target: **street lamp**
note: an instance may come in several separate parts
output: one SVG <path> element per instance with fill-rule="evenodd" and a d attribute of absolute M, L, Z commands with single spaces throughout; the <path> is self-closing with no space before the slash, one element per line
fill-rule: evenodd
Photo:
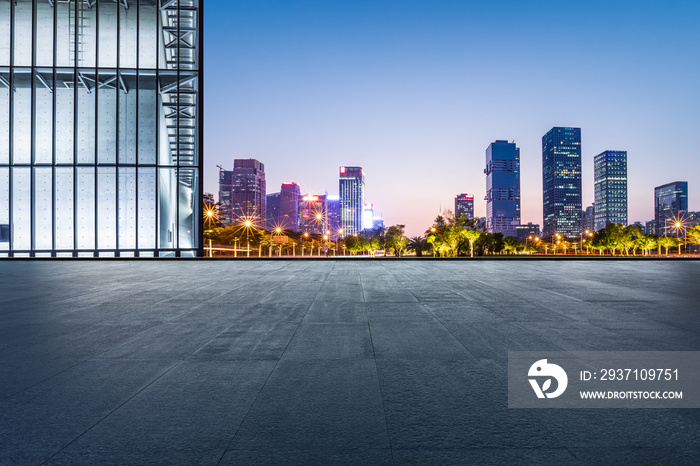
<path fill-rule="evenodd" d="M 583 246 L 584 240 L 585 242 L 584 235 L 585 235 L 589 237 L 593 236 L 593 233 L 587 229 L 585 231 L 581 232 L 581 251 L 583 250 Z"/>

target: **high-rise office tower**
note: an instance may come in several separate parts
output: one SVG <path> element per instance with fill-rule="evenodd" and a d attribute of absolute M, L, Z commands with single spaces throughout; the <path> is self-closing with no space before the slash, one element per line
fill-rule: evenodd
<path fill-rule="evenodd" d="M 331 232 L 330 235 L 332 240 L 335 241 L 338 239 L 341 234 L 340 229 L 340 197 L 337 195 L 326 195 L 327 203 L 328 228 Z"/>
<path fill-rule="evenodd" d="M 371 231 L 374 226 L 373 222 L 374 214 L 374 203 L 366 203 L 363 208 L 362 223 L 362 231 Z"/>
<path fill-rule="evenodd" d="M 454 212 L 456 218 L 459 218 L 462 214 L 468 222 L 474 219 L 474 196 L 470 194 L 463 193 L 459 194 L 455 197 L 455 208 Z"/>
<path fill-rule="evenodd" d="M 327 204 L 326 195 L 318 195 L 308 194 L 299 199 L 299 228 L 301 232 L 310 233 L 320 235 L 326 235 L 328 230 L 328 225 Z"/>
<path fill-rule="evenodd" d="M 580 128 L 554 127 L 542 137 L 543 159 L 543 235 L 547 237 L 558 233 L 566 238 L 572 239 L 580 237 L 581 229 L 582 195 L 581 174 L 581 135 Z"/>
<path fill-rule="evenodd" d="M 202 133 L 200 109 L 202 86 L 202 14 L 200 1 L 159 2 L 155 0 L 129 1 L 20 1 L 0 0 L 0 233 L 0 256 L 172 256 L 201 254 L 202 204 Z"/>
<path fill-rule="evenodd" d="M 281 220 L 281 211 L 280 207 L 281 201 L 281 192 L 269 194 L 266 195 L 266 223 L 265 227 L 268 231 L 272 231 L 278 228 L 283 228 Z"/>
<path fill-rule="evenodd" d="M 606 151 L 594 157 L 594 175 L 595 183 L 594 187 L 595 203 L 595 232 L 603 229 L 610 223 L 627 225 L 628 221 L 627 165 L 627 151 Z"/>
<path fill-rule="evenodd" d="M 501 233 L 505 236 L 516 236 L 516 226 L 520 224 L 520 149 L 513 143 L 503 140 L 498 140 L 488 146 L 486 153 L 486 167 L 484 171 L 486 175 L 486 206 L 487 214 L 486 219 L 488 231 L 492 233 Z"/>
<path fill-rule="evenodd" d="M 655 206 L 654 204 L 655 218 L 656 234 L 667 236 L 674 236 L 671 223 L 672 218 L 685 217 L 688 213 L 688 183 L 684 181 L 677 181 L 654 188 L 654 194 Z"/>
<path fill-rule="evenodd" d="M 284 182 L 281 187 L 280 200 L 280 225 L 283 229 L 287 229 L 296 232 L 299 230 L 299 219 L 298 212 L 300 193 L 300 187 L 297 183 L 291 182 Z"/>
<path fill-rule="evenodd" d="M 221 222 L 226 226 L 231 225 L 233 221 L 232 216 L 233 209 L 232 206 L 233 171 L 225 170 L 221 169 L 219 172 L 219 192 L 220 214 Z"/>
<path fill-rule="evenodd" d="M 230 206 L 225 205 L 229 210 L 227 215 L 235 225 L 243 219 L 249 219 L 259 227 L 265 227 L 266 209 L 266 184 L 264 164 L 255 159 L 235 159 L 233 171 L 228 174 L 219 176 L 230 177 Z"/>
<path fill-rule="evenodd" d="M 339 182 L 340 202 L 341 226 L 343 230 L 343 236 L 351 236 L 362 232 L 362 216 L 364 205 L 364 197 L 365 179 L 362 167 L 339 167 L 340 178 Z"/>

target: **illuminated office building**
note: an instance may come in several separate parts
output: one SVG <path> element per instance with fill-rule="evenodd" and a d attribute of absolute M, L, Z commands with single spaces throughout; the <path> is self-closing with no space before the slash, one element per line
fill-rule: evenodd
<path fill-rule="evenodd" d="M 455 198 L 455 208 L 454 213 L 456 218 L 460 218 L 460 216 L 464 216 L 466 221 L 470 221 L 474 219 L 474 195 L 464 193 L 458 194 Z"/>
<path fill-rule="evenodd" d="M 328 228 L 327 202 L 326 195 L 316 195 L 308 194 L 300 198 L 299 203 L 299 231 L 318 235 L 322 236 L 327 234 Z"/>
<path fill-rule="evenodd" d="M 282 228 L 297 232 L 299 228 L 298 217 L 299 198 L 301 198 L 300 187 L 297 183 L 291 182 L 284 182 L 281 187 L 280 202 L 280 216 L 279 223 Z"/>
<path fill-rule="evenodd" d="M 505 236 L 516 236 L 516 226 L 520 224 L 521 219 L 520 208 L 520 150 L 515 143 L 510 143 L 506 140 L 497 140 L 489 145 L 486 151 L 486 167 L 484 171 L 486 175 L 486 222 L 487 230 L 492 233 L 501 233 Z"/>
<path fill-rule="evenodd" d="M 60 1 L 0 0 L 0 233 L 0 256 L 192 256 L 201 252 L 202 154 L 201 124 L 202 14 L 200 1 L 112 0 Z"/>
<path fill-rule="evenodd" d="M 654 188 L 654 198 L 655 224 L 656 234 L 666 236 L 676 236 L 676 232 L 672 227 L 673 218 L 684 219 L 688 214 L 688 182 L 681 181 L 674 182 L 659 186 Z"/>
<path fill-rule="evenodd" d="M 340 178 L 339 182 L 340 202 L 341 228 L 343 231 L 343 236 L 352 236 L 362 232 L 362 217 L 364 206 L 364 195 L 365 181 L 363 169 L 360 167 L 340 167 L 339 174 Z"/>
<path fill-rule="evenodd" d="M 558 233 L 564 237 L 570 239 L 579 238 L 581 233 L 582 213 L 581 154 L 581 133 L 580 128 L 554 127 L 542 137 L 543 171 L 543 236 L 548 237 Z"/>
<path fill-rule="evenodd" d="M 595 220 L 594 231 L 598 231 L 606 227 L 609 223 L 627 225 L 628 221 L 627 167 L 627 151 L 606 151 L 594 157 L 594 169 L 595 183 L 594 187 L 595 203 L 594 216 Z"/>

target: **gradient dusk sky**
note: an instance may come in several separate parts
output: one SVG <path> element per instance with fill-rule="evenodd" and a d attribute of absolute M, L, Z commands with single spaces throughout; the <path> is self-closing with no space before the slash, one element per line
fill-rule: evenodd
<path fill-rule="evenodd" d="M 689 210 L 700 210 L 700 0 L 631 1 L 540 1 L 346 0 L 206 1 L 205 22 L 205 192 L 218 193 L 218 165 L 232 170 L 233 158 L 256 158 L 265 164 L 268 193 L 277 192 L 282 181 L 296 181 L 304 192 L 338 194 L 338 166 L 363 166 L 366 174 L 366 197 L 389 224 L 404 223 L 408 235 L 423 234 L 441 207 L 453 209 L 454 195 L 464 192 L 475 194 L 475 215 L 485 216 L 485 150 L 494 139 L 514 140 L 521 149 L 522 222 L 542 223 L 541 137 L 554 126 L 582 127 L 584 209 L 593 202 L 593 157 L 604 150 L 628 150 L 629 222 L 653 219 L 653 188 L 671 181 L 689 181 Z"/>

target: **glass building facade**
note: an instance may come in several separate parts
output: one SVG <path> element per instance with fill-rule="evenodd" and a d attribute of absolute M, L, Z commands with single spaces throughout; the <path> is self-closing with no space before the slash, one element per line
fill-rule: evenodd
<path fill-rule="evenodd" d="M 683 218 L 688 215 L 688 182 L 682 181 L 678 181 L 659 186 L 654 188 L 654 212 L 655 210 L 654 226 L 656 235 L 671 236 L 676 236 L 672 227 L 673 219 Z"/>
<path fill-rule="evenodd" d="M 628 221 L 627 163 L 627 151 L 606 151 L 594 157 L 594 194 L 595 198 L 594 223 L 595 232 L 603 229 L 610 223 L 627 225 Z"/>
<path fill-rule="evenodd" d="M 0 233 L 0 256 L 190 256 L 201 254 L 202 82 L 202 12 L 200 0 L 0 0 Z"/>
<path fill-rule="evenodd" d="M 365 203 L 364 199 L 365 181 L 363 169 L 360 167 L 340 167 L 339 173 L 340 211 L 340 227 L 343 231 L 342 236 L 351 236 L 362 233 L 362 216 Z"/>
<path fill-rule="evenodd" d="M 455 208 L 454 212 L 456 217 L 458 218 L 463 215 L 466 221 L 470 221 L 474 219 L 474 195 L 469 194 L 465 193 L 462 193 L 455 196 Z"/>
<path fill-rule="evenodd" d="M 581 233 L 582 213 L 581 153 L 581 128 L 554 127 L 542 137 L 543 169 L 543 236 L 547 237 L 558 234 L 570 239 L 578 238 Z"/>
<path fill-rule="evenodd" d="M 520 150 L 516 145 L 505 140 L 497 140 L 489 145 L 486 151 L 486 167 L 484 171 L 486 175 L 486 225 L 489 232 L 494 233 L 501 233 L 505 236 L 517 236 L 516 226 L 520 224 L 521 219 L 520 208 Z"/>

